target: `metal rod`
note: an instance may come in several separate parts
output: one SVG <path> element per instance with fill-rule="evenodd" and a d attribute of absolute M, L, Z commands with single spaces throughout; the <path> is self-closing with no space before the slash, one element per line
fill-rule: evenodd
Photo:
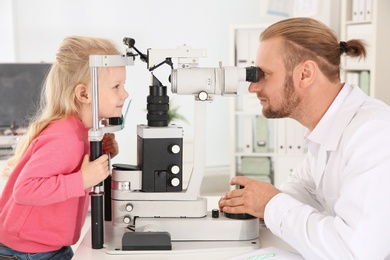
<path fill-rule="evenodd" d="M 98 249 L 103 248 L 104 240 L 104 231 L 103 208 L 103 192 L 100 192 L 100 187 L 104 184 L 101 182 L 92 189 L 94 190 L 90 193 L 91 199 L 91 241 L 93 249 Z M 99 114 L 98 109 L 99 105 L 98 94 L 98 67 L 91 67 L 91 74 L 92 96 L 92 131 L 99 131 Z M 98 158 L 102 155 L 102 140 L 98 141 L 90 141 L 90 160 L 92 161 Z"/>
<path fill-rule="evenodd" d="M 96 67 L 92 67 L 91 70 L 91 74 L 92 94 L 92 113 L 93 125 L 92 130 L 98 130 L 99 128 L 99 120 L 98 109 L 99 105 L 98 94 L 98 68 Z"/>
<path fill-rule="evenodd" d="M 91 223 L 91 229 L 92 239 L 91 243 L 93 249 L 99 249 L 103 248 L 104 241 L 104 237 L 103 206 L 103 193 L 97 194 L 93 192 L 91 194 L 91 210 Z"/>

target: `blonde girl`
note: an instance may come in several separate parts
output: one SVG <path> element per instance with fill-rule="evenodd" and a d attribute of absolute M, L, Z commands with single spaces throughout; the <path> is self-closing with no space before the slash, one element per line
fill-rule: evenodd
<path fill-rule="evenodd" d="M 74 36 L 63 40 L 43 87 L 40 111 L 30 125 L 24 139 L 18 146 L 14 156 L 10 161 L 13 170 L 0 198 L 0 258 L 5 257 L 21 259 L 69 259 L 74 255 L 70 246 L 77 242 L 88 211 L 90 189 L 108 176 L 108 155 L 103 155 L 92 162 L 89 161 L 88 129 L 92 126 L 91 78 L 89 64 L 89 55 L 94 54 L 114 55 L 119 53 L 114 44 L 106 39 Z M 99 117 L 104 118 L 121 116 L 123 104 L 128 95 L 124 87 L 126 76 L 124 66 L 99 69 Z M 103 140 L 103 149 L 110 153 L 112 157 L 118 154 L 118 147 L 113 134 L 107 134 Z"/>

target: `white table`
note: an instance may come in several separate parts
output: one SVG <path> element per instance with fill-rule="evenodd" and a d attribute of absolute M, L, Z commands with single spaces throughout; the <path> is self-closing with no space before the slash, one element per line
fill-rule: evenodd
<path fill-rule="evenodd" d="M 74 257 L 71 259 L 78 260 L 97 259 L 101 260 L 105 259 L 109 260 L 136 259 L 174 259 L 226 259 L 239 256 L 252 251 L 254 249 L 242 248 L 226 248 L 222 250 L 218 249 L 200 250 L 195 250 L 183 252 L 167 251 L 157 251 L 150 253 L 150 251 L 146 252 L 134 253 L 130 255 L 117 255 L 107 254 L 105 249 L 91 249 L 91 233 L 88 231 L 75 253 Z M 296 251 L 279 238 L 273 235 L 266 227 L 260 226 L 259 240 L 262 248 L 270 247 L 274 247 L 291 252 L 296 253 Z"/>
<path fill-rule="evenodd" d="M 118 254 L 108 254 L 105 248 L 101 249 L 92 249 L 91 244 L 91 232 L 89 229 L 75 252 L 73 259 L 77 260 L 98 259 L 112 259 L 116 260 L 127 259 L 181 259 L 226 259 L 242 255 L 243 254 L 251 252 L 255 250 L 253 246 L 233 247 L 226 246 L 225 248 L 215 248 L 211 247 L 207 249 L 203 248 L 198 250 L 197 249 L 191 250 L 175 250 L 175 242 L 173 242 L 173 251 L 150 251 L 146 252 L 138 251 L 137 253 L 133 252 L 130 254 L 122 255 Z M 272 234 L 268 228 L 261 224 L 259 232 L 259 238 L 257 242 L 260 248 L 273 247 L 290 252 L 296 253 L 296 251 L 286 243 L 279 238 Z M 207 198 L 211 205 L 215 205 L 219 198 L 220 197 L 207 197 Z M 111 225 L 109 222 L 104 225 Z M 204 244 L 208 242 L 200 242 Z M 187 243 L 192 243 L 190 242 L 184 242 Z M 199 243 L 197 242 L 191 242 L 194 243 Z"/>

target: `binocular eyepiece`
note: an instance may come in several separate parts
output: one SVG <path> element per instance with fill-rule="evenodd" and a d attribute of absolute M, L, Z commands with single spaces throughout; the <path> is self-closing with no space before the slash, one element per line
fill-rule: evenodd
<path fill-rule="evenodd" d="M 260 68 L 252 66 L 251 67 L 247 67 L 245 68 L 246 74 L 246 81 L 249 82 L 258 82 L 260 79 Z"/>

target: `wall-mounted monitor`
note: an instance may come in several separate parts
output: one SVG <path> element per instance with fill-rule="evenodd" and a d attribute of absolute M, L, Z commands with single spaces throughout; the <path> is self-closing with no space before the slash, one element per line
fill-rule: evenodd
<path fill-rule="evenodd" d="M 41 91 L 43 83 L 50 69 L 51 64 L 45 63 L 0 63 L 0 130 L 10 129 L 12 127 L 22 128 L 27 127 L 32 116 L 34 116 L 38 109 Z"/>

